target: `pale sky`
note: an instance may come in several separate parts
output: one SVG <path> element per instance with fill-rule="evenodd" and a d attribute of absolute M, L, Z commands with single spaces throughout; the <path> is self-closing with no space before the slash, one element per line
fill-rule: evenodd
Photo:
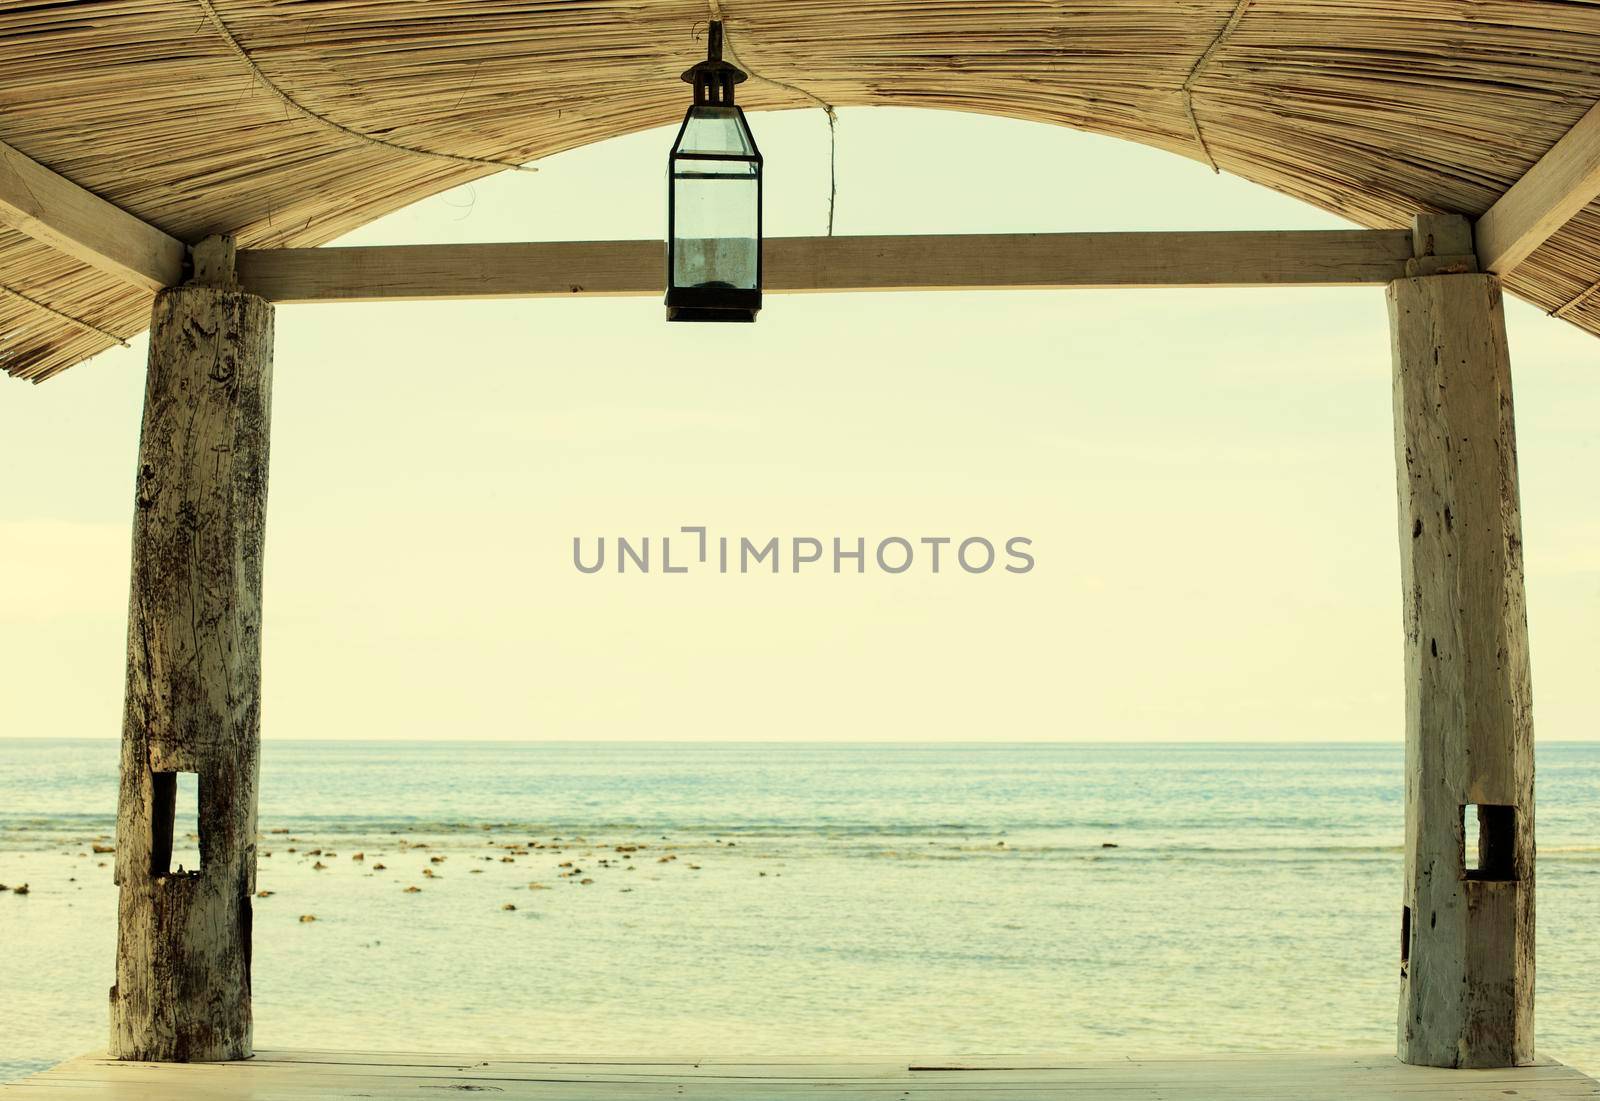
<path fill-rule="evenodd" d="M 268 739 L 1398 740 L 1403 737 L 1400 604 L 1387 325 L 1381 288 L 770 296 L 755 326 L 667 326 L 657 299 L 278 307 L 265 599 L 263 736 Z M 141 339 L 38 387 L 0 380 L 0 736 L 117 737 L 120 727 L 133 484 L 146 349 Z M 1169 154 L 1040 124 L 904 109 L 841 111 L 837 232 L 844 234 L 1341 227 L 1340 219 Z M 1600 737 L 1595 688 L 1600 639 L 1600 342 L 1517 301 L 1510 304 L 1538 738 Z M 548 159 L 537 174 L 507 174 L 433 198 L 352 234 L 343 244 L 660 237 L 669 131 L 657 130 Z M 1032 573 L 832 574 L 830 562 L 783 574 L 582 575 L 572 566 L 572 538 L 660 537 L 697 523 L 730 538 L 1031 538 Z M 828 142 L 820 111 L 751 116 L 767 160 L 769 237 L 825 230 Z"/>

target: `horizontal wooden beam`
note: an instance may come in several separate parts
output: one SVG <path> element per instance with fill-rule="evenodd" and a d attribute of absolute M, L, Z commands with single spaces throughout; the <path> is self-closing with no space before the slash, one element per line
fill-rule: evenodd
<path fill-rule="evenodd" d="M 0 141 L 0 223 L 149 292 L 179 283 L 183 278 L 186 246 L 180 241 L 75 184 Z"/>
<path fill-rule="evenodd" d="M 1500 274 L 1510 272 L 1600 195 L 1600 103 L 1589 110 L 1566 134 L 1477 220 L 1475 234 L 1480 269 Z"/>
<path fill-rule="evenodd" d="M 1409 230 L 1337 230 L 1331 231 L 1175 232 L 778 238 L 765 241 L 765 289 L 770 292 L 819 292 L 1045 288 L 1311 286 L 1382 284 L 1403 277 L 1413 249 Z M 298 302 L 660 295 L 664 292 L 665 261 L 662 241 L 626 241 L 384 246 L 239 251 L 237 269 L 242 287 L 275 302 Z"/>

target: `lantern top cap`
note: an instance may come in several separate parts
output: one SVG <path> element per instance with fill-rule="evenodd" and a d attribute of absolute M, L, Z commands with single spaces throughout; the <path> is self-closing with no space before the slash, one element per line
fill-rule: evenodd
<path fill-rule="evenodd" d="M 713 20 L 709 25 L 706 60 L 696 64 L 681 74 L 681 79 L 694 86 L 694 102 L 696 106 L 714 105 L 731 106 L 734 102 L 734 86 L 748 79 L 748 74 L 722 57 L 723 29 L 721 21 Z"/>

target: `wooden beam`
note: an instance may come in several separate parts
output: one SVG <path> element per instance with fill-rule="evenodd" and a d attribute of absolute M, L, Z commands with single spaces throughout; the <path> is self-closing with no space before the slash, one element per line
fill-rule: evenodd
<path fill-rule="evenodd" d="M 145 290 L 153 292 L 182 281 L 186 248 L 184 243 L 122 210 L 0 142 L 0 223 Z"/>
<path fill-rule="evenodd" d="M 1039 288 L 1321 286 L 1384 284 L 1404 276 L 1413 249 L 1409 230 L 1338 230 L 1332 231 L 1172 232 L 778 238 L 765 241 L 765 290 L 775 293 Z M 662 295 L 665 276 L 664 244 L 658 240 L 626 241 L 390 246 L 240 251 L 237 259 L 241 287 L 270 301 L 295 302 Z"/>
<path fill-rule="evenodd" d="M 1481 270 L 1502 274 L 1510 272 L 1600 194 L 1600 103 L 1588 111 L 1558 142 L 1477 220 L 1475 236 Z"/>

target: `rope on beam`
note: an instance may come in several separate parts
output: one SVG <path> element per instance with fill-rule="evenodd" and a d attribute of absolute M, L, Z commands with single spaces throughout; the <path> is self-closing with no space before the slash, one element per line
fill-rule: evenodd
<path fill-rule="evenodd" d="M 267 90 L 293 111 L 306 118 L 360 142 L 395 151 L 458 163 L 534 172 L 537 168 L 515 162 L 435 151 L 400 144 L 357 131 L 301 104 L 271 80 L 226 25 L 210 0 L 196 0 L 216 30 L 232 50 Z"/>
<path fill-rule="evenodd" d="M 1203 135 L 1193 104 L 1193 87 L 1207 65 L 1239 25 L 1251 0 L 1239 0 L 1225 25 L 1197 60 L 1181 86 L 1181 95 L 1184 108 L 1200 150 L 1214 173 L 1220 173 L 1220 169 Z"/>
<path fill-rule="evenodd" d="M 1550 311 L 1550 316 L 1565 319 L 1567 314 L 1586 304 L 1598 294 L 1600 294 L 1600 281 L 1593 283 L 1561 305 Z"/>

